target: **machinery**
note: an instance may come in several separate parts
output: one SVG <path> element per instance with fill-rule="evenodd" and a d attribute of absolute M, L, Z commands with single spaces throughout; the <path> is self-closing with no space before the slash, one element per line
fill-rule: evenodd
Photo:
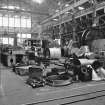
<path fill-rule="evenodd" d="M 104 39 L 105 37 L 102 29 L 98 27 L 89 27 L 91 28 L 87 28 L 86 31 L 85 29 L 81 37 L 81 43 L 80 41 L 81 45 L 88 45 L 90 49 L 91 49 L 93 41 L 96 40 L 100 39 Z"/>
<path fill-rule="evenodd" d="M 75 80 L 79 80 L 84 82 L 85 81 L 91 81 L 92 79 L 92 70 L 90 66 L 91 65 L 97 60 L 95 59 L 89 59 L 91 60 L 87 59 L 81 59 L 73 58 L 75 59 L 70 59 L 66 60 L 65 65 L 65 66 L 68 71 L 72 71 L 73 73 L 73 79 Z M 78 76 L 78 78 L 75 77 Z"/>
<path fill-rule="evenodd" d="M 26 82 L 28 84 L 34 88 L 41 87 L 45 85 L 45 83 L 43 75 L 43 70 L 44 68 L 40 66 L 34 65 L 30 67 L 29 70 L 29 77 Z"/>
<path fill-rule="evenodd" d="M 92 48 L 92 44 L 91 46 L 89 45 L 88 47 L 89 41 L 94 41 L 94 37 L 95 36 L 90 36 L 91 33 L 93 35 L 94 31 L 92 30 L 88 30 L 88 29 L 83 32 L 81 43 L 82 46 L 80 47 L 78 43 L 71 40 L 70 41 L 68 45 L 64 48 L 63 49 L 59 46 L 58 46 L 52 41 L 44 40 L 40 41 L 42 42 L 38 41 L 38 44 L 36 40 L 29 40 L 26 42 L 28 46 L 27 45 L 26 53 L 28 57 L 28 61 L 33 60 L 36 62 L 32 64 L 34 65 L 30 65 L 18 67 L 15 68 L 15 71 L 20 74 L 24 74 L 25 73 L 23 69 L 27 68 L 27 70 L 29 77 L 26 82 L 28 84 L 32 86 L 33 88 L 40 87 L 47 85 L 54 86 L 63 86 L 68 85 L 78 80 L 84 82 L 93 80 L 92 79 L 92 74 L 93 70 L 92 65 L 93 67 L 94 62 L 99 61 L 94 57 L 90 59 L 89 58 L 90 55 L 87 55 L 91 53 L 90 50 L 91 50 L 90 47 Z M 51 60 L 56 58 L 60 65 L 59 59 L 63 56 L 62 55 L 69 58 L 62 64 L 62 68 L 59 68 L 61 69 L 55 67 L 51 69 L 51 71 L 46 73 L 46 75 L 44 74 L 47 69 L 47 67 L 51 64 Z M 98 36 L 101 38 L 102 38 L 102 36 Z M 24 72 L 19 72 L 22 70 Z M 43 65 L 43 66 L 41 65 L 42 63 Z M 63 52 L 64 54 L 61 53 Z M 95 39 L 97 39 L 96 37 Z M 92 40 L 89 40 L 90 39 Z"/>
<path fill-rule="evenodd" d="M 15 48 L 12 46 L 7 45 L 3 45 L 3 47 L 1 53 L 1 62 L 6 66 L 12 67 L 10 66 L 17 64 L 15 63 L 20 63 L 22 59 L 25 54 L 25 50 L 20 47 L 16 46 Z"/>

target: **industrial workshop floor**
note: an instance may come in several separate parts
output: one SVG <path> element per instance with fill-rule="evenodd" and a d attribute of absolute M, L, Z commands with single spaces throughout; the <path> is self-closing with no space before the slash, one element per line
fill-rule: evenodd
<path fill-rule="evenodd" d="M 52 87 L 48 86 L 42 87 L 36 89 L 32 89 L 31 87 L 26 84 L 25 85 L 25 81 L 27 77 L 19 76 L 12 72 L 10 68 L 6 68 L 1 65 L 0 66 L 0 83 L 0 105 L 72 105 L 105 105 L 105 81 L 95 81 L 84 83 L 74 83 L 70 85 L 61 87 Z"/>

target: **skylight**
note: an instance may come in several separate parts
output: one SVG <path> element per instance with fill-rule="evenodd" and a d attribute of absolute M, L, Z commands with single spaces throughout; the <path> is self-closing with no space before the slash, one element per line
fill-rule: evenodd
<path fill-rule="evenodd" d="M 3 6 L 0 8 L 7 9 L 11 9 L 9 10 L 13 9 L 14 10 L 15 9 L 20 10 L 24 10 L 26 9 L 22 9 L 18 6 L 14 6 L 10 5 L 11 6 Z"/>
<path fill-rule="evenodd" d="M 45 1 L 43 0 L 32 0 L 35 2 L 39 4 L 43 3 Z"/>

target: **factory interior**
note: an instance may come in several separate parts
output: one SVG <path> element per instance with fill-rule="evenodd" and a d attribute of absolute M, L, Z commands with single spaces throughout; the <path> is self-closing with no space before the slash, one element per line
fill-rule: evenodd
<path fill-rule="evenodd" d="M 0 0 L 0 105 L 105 105 L 105 0 Z"/>

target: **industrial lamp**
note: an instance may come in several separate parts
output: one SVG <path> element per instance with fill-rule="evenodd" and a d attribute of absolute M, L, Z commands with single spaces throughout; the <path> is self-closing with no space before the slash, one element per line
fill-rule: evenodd
<path fill-rule="evenodd" d="M 84 7 L 79 6 L 78 9 L 80 10 L 84 10 Z"/>

